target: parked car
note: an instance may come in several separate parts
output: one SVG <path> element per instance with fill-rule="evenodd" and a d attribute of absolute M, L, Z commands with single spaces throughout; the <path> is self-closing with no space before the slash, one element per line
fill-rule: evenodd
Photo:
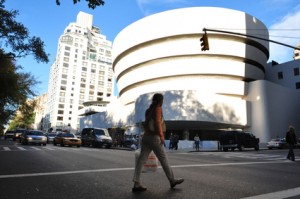
<path fill-rule="evenodd" d="M 60 144 L 60 146 L 64 146 L 66 145 L 71 146 L 75 146 L 80 147 L 81 145 L 81 140 L 74 135 L 75 134 L 67 133 L 58 133 L 55 137 L 53 141 L 54 146 L 57 146 L 55 145 Z"/>
<path fill-rule="evenodd" d="M 47 143 L 52 143 L 54 139 L 54 137 L 58 134 L 54 133 L 47 133 L 46 135 L 47 139 Z"/>
<path fill-rule="evenodd" d="M 255 150 L 259 150 L 259 138 L 256 138 L 253 134 L 244 132 L 242 131 L 236 131 L 232 130 L 234 131 L 227 131 L 220 134 L 220 146 L 223 150 L 224 151 L 228 151 L 228 149 L 231 149 L 232 151 L 237 148 L 241 151 L 245 148 L 254 148 Z"/>
<path fill-rule="evenodd" d="M 96 146 L 110 148 L 112 145 L 112 139 L 107 129 L 101 128 L 84 128 L 81 133 L 81 137 L 82 145 L 83 146 L 87 145 L 88 146 L 92 145 L 94 147 L 98 147 Z"/>
<path fill-rule="evenodd" d="M 5 141 L 7 139 L 11 139 L 9 138 L 13 139 L 14 135 L 14 131 L 10 130 L 9 130 L 7 131 L 6 132 L 4 137 Z"/>
<path fill-rule="evenodd" d="M 274 138 L 276 139 L 271 139 L 267 144 L 267 148 L 270 149 L 276 148 L 279 149 L 287 148 L 288 146 L 286 142 L 285 138 Z"/>
<path fill-rule="evenodd" d="M 30 130 L 23 132 L 20 139 L 22 145 L 23 143 L 24 145 L 28 144 L 38 144 L 46 146 L 47 140 L 47 138 L 42 131 L 34 130 Z"/>
<path fill-rule="evenodd" d="M 21 143 L 21 137 L 23 133 L 27 131 L 28 130 L 22 129 L 18 129 L 14 131 L 13 141 L 14 139 L 14 141 L 19 140 Z"/>

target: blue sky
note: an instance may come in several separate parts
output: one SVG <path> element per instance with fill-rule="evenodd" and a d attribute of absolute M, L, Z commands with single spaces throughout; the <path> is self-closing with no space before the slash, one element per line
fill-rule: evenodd
<path fill-rule="evenodd" d="M 58 39 L 68 24 L 75 21 L 79 10 L 93 15 L 93 24 L 101 29 L 102 34 L 106 36 L 108 40 L 113 41 L 117 34 L 127 26 L 136 21 L 152 14 L 174 9 L 199 6 L 218 7 L 228 8 L 245 12 L 259 19 L 266 25 L 270 32 L 270 39 L 294 46 L 300 43 L 300 0 L 105 0 L 105 5 L 95 9 L 89 9 L 85 0 L 73 5 L 72 0 L 61 0 L 61 5 L 57 6 L 54 0 L 6 0 L 5 4 L 5 9 L 10 10 L 12 9 L 20 11 L 17 20 L 25 25 L 28 29 L 31 36 L 39 36 L 45 43 L 45 50 L 50 55 L 48 64 L 38 63 L 30 56 L 20 59 L 17 63 L 25 68 L 24 70 L 33 74 L 41 83 L 37 86 L 36 91 L 40 94 L 46 93 L 48 88 L 48 81 L 51 63 L 53 63 L 56 55 Z M 293 53 L 293 49 L 274 44 L 270 44 L 270 60 L 275 60 L 280 63 L 292 60 Z"/>

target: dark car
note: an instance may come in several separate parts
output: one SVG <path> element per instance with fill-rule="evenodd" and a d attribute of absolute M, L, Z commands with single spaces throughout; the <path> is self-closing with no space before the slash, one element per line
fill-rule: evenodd
<path fill-rule="evenodd" d="M 57 134 L 58 133 L 47 133 L 46 135 L 47 139 L 47 143 L 52 143 L 54 139 Z"/>
<path fill-rule="evenodd" d="M 81 138 L 82 146 L 88 145 L 87 146 L 93 145 L 91 146 L 95 147 L 103 147 L 110 148 L 112 145 L 112 139 L 109 134 L 108 130 L 103 128 L 84 128 L 81 133 Z"/>
<path fill-rule="evenodd" d="M 21 137 L 23 133 L 27 131 L 28 130 L 22 129 L 18 129 L 14 131 L 13 141 L 14 139 L 14 141 L 17 140 L 21 141 Z"/>
<path fill-rule="evenodd" d="M 253 134 L 244 132 L 242 131 L 227 131 L 220 134 L 220 146 L 223 150 L 224 151 L 228 151 L 228 149 L 231 149 L 232 151 L 237 148 L 238 149 L 241 151 L 245 148 L 254 148 L 255 150 L 259 150 L 259 138 L 256 138 Z"/>
<path fill-rule="evenodd" d="M 10 130 L 6 131 L 4 138 L 5 139 L 11 139 L 9 138 L 13 139 L 14 135 L 14 131 Z"/>

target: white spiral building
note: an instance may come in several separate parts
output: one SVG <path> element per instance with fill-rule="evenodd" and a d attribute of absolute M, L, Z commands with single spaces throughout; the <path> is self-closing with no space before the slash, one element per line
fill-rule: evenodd
<path fill-rule="evenodd" d="M 201 51 L 200 40 L 204 28 L 235 32 L 247 35 L 256 35 L 268 39 L 268 31 L 264 24 L 254 17 L 242 12 L 223 8 L 205 7 L 195 7 L 168 11 L 152 15 L 142 19 L 130 25 L 120 32 L 114 40 L 113 49 L 114 57 L 113 68 L 116 76 L 122 104 L 127 106 L 136 102 L 135 117 L 137 121 L 143 120 L 144 109 L 138 110 L 144 102 L 137 99 L 148 93 L 163 92 L 166 97 L 164 105 L 165 118 L 169 123 L 175 121 L 170 127 L 180 127 L 197 129 L 204 125 L 212 125 L 220 127 L 244 127 L 248 125 L 246 96 L 247 92 L 247 82 L 264 79 L 264 69 L 269 56 L 269 42 L 238 35 L 215 32 L 208 32 L 210 51 Z M 149 99 L 145 98 L 146 108 L 149 103 Z"/>
<path fill-rule="evenodd" d="M 213 7 L 194 7 L 167 11 L 146 17 L 128 26 L 117 35 L 113 43 L 113 68 L 119 90 L 119 98 L 108 105 L 108 111 L 82 120 L 83 128 L 86 124 L 102 127 L 137 125 L 144 121 L 144 113 L 150 104 L 153 93 L 158 92 L 163 93 L 165 98 L 163 106 L 164 118 L 167 125 L 166 139 L 170 133 L 178 133 L 181 139 L 192 139 L 195 133 L 199 134 L 201 140 L 217 140 L 218 130 L 227 128 L 242 129 L 251 132 L 260 138 L 261 143 L 265 143 L 275 137 L 282 137 L 289 124 L 297 125 L 300 121 L 298 115 L 300 108 L 299 100 L 300 94 L 290 89 L 266 80 L 265 75 L 267 67 L 267 63 L 269 56 L 269 35 L 266 26 L 256 18 L 240 11 Z M 204 35 L 203 28 L 214 30 L 233 32 L 237 34 L 231 34 L 214 31 L 207 31 L 210 50 L 201 52 L 200 39 Z M 257 39 L 250 36 L 255 36 L 263 39 Z"/>

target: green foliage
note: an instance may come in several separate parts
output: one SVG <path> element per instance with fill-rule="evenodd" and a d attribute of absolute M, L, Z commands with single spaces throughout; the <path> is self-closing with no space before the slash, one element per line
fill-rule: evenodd
<path fill-rule="evenodd" d="M 17 58 L 24 57 L 28 55 L 33 55 L 37 62 L 44 62 L 49 63 L 48 56 L 44 50 L 44 44 L 42 40 L 38 37 L 30 37 L 28 29 L 22 24 L 14 20 L 18 14 L 18 11 L 14 10 L 8 11 L 3 8 L 5 8 L 4 4 L 5 0 L 0 0 L 0 38 L 1 42 L 10 52 L 6 53 L 6 56 L 13 58 Z"/>
<path fill-rule="evenodd" d="M 0 86 L 1 90 L 0 95 L 0 131 L 2 131 L 5 125 L 14 115 L 20 104 L 24 104 L 28 98 L 30 98 L 36 95 L 35 91 L 33 89 L 39 82 L 29 73 L 22 72 L 22 67 L 16 65 L 16 58 L 25 57 L 29 55 L 33 55 L 36 61 L 48 63 L 48 56 L 44 50 L 44 44 L 39 37 L 30 37 L 28 29 L 22 24 L 14 20 L 18 14 L 18 11 L 14 10 L 7 11 L 4 6 L 5 0 L 0 0 L 0 50 Z"/>
<path fill-rule="evenodd" d="M 32 129 L 32 125 L 34 124 L 35 116 L 34 109 L 36 106 L 36 101 L 34 100 L 30 100 L 32 101 L 27 101 L 22 104 L 19 109 L 18 112 L 12 120 L 9 125 L 9 130 L 13 130 L 19 128 L 28 129 Z"/>
<path fill-rule="evenodd" d="M 86 0 L 88 3 L 88 7 L 94 9 L 99 6 L 103 6 L 105 2 L 101 0 Z M 81 1 L 79 0 L 73 0 L 74 5 L 75 4 Z M 59 5 L 60 5 L 60 0 L 56 0 L 56 4 Z"/>

